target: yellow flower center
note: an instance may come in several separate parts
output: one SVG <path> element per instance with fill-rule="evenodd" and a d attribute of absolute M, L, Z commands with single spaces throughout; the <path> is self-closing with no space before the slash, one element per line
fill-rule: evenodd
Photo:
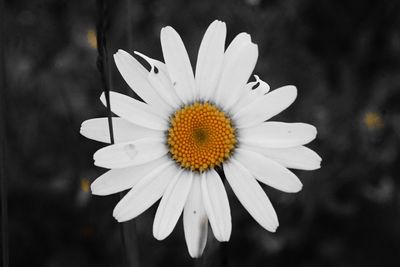
<path fill-rule="evenodd" d="M 185 106 L 174 113 L 171 119 L 171 125 L 168 131 L 168 137 L 167 141 L 172 158 L 184 168 L 194 171 L 204 171 L 219 165 L 228 158 L 230 157 L 235 147 L 236 142 L 235 130 L 232 125 L 231 121 L 226 114 L 213 105 L 207 102 L 203 103 L 196 102 L 195 104 Z"/>

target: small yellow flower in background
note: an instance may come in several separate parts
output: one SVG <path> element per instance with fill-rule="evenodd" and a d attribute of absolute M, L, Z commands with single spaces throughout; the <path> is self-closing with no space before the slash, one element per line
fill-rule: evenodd
<path fill-rule="evenodd" d="M 383 127 L 384 125 L 384 123 L 382 118 L 379 113 L 373 112 L 367 112 L 364 114 L 363 121 L 364 125 L 369 129 L 379 129 Z"/>
<path fill-rule="evenodd" d="M 91 48 L 96 49 L 97 49 L 97 42 L 96 31 L 92 29 L 88 30 L 86 37 L 87 35 L 87 41 Z"/>
<path fill-rule="evenodd" d="M 84 178 L 83 177 L 80 181 L 80 186 L 83 192 L 88 193 L 90 190 L 90 181 L 88 179 Z"/>

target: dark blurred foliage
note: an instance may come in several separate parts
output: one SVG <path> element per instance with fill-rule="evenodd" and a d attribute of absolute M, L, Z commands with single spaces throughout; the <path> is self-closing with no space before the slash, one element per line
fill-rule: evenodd
<path fill-rule="evenodd" d="M 210 22 L 217 18 L 227 22 L 229 43 L 238 32 L 247 31 L 259 46 L 260 54 L 255 72 L 274 88 L 293 83 L 300 89 L 296 104 L 275 119 L 310 123 L 318 127 L 318 138 L 310 145 L 323 157 L 322 168 L 314 172 L 295 171 L 305 185 L 299 194 L 288 194 L 265 188 L 278 213 L 281 225 L 275 234 L 262 229 L 243 208 L 228 187 L 233 219 L 233 230 L 231 240 L 224 249 L 229 266 L 400 266 L 400 163 L 400 1 L 371 1 L 285 0 L 197 1 L 171 0 L 124 0 L 109 2 L 109 53 L 121 48 L 131 52 L 136 50 L 162 60 L 159 38 L 160 27 L 171 24 L 181 34 L 194 64 L 203 33 Z M 6 51 L 7 93 L 7 135 L 8 141 L 6 167 L 9 189 L 10 236 L 11 266 L 123 266 L 119 224 L 111 216 L 119 196 L 95 197 L 88 192 L 88 184 L 105 170 L 93 167 L 92 154 L 103 145 L 79 136 L 80 123 L 88 118 L 106 116 L 106 110 L 98 100 L 102 87 L 96 64 L 97 51 L 93 46 L 96 21 L 96 1 L 37 0 L 7 0 L 5 6 Z M 159 242 L 152 237 L 152 222 L 155 211 L 154 207 L 136 219 L 141 266 L 189 266 L 193 264 L 186 250 L 181 221 L 167 241 Z M 211 232 L 203 260 L 205 266 L 219 266 L 221 251 Z M 131 95 L 127 86 L 112 64 L 113 89 Z"/>

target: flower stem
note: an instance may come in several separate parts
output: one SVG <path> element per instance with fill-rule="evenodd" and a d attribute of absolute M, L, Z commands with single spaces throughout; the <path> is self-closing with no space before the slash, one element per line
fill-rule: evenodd
<path fill-rule="evenodd" d="M 110 139 L 110 143 L 114 145 L 114 138 L 112 116 L 110 100 L 110 90 L 112 90 L 112 78 L 111 65 L 108 60 L 109 59 L 107 47 L 107 32 L 109 25 L 108 5 L 112 1 L 102 0 L 97 0 L 98 17 L 97 28 L 97 41 L 98 53 L 97 66 L 100 73 L 102 82 L 104 89 L 104 93 L 106 101 Z M 131 221 L 120 224 L 120 231 L 123 250 L 123 256 L 124 266 L 133 266 L 138 267 L 139 265 L 137 234 L 135 221 L 131 219 Z M 120 199 L 124 198 L 124 194 L 122 191 L 119 196 Z"/>
<path fill-rule="evenodd" d="M 228 267 L 228 254 L 227 256 L 228 248 L 228 242 L 221 242 L 220 245 L 220 266 L 223 267 Z"/>
<path fill-rule="evenodd" d="M 107 6 L 104 0 L 97 0 L 98 17 L 97 28 L 97 44 L 98 50 L 97 67 L 100 73 L 105 95 L 108 115 L 109 130 L 110 136 L 110 140 L 111 144 L 114 144 L 114 138 L 112 121 L 111 112 L 110 98 L 111 74 L 111 69 L 108 63 L 108 57 L 107 42 L 106 35 L 108 27 L 108 17 Z"/>
<path fill-rule="evenodd" d="M 203 261 L 203 259 L 201 258 L 195 258 L 197 259 L 193 259 L 193 267 L 200 267 L 204 266 Z"/>
<path fill-rule="evenodd" d="M 127 14 L 126 27 L 126 33 L 129 52 L 132 52 L 133 46 L 133 40 L 132 21 L 132 0 L 126 0 L 126 5 L 127 3 L 126 10 Z"/>
<path fill-rule="evenodd" d="M 128 266 L 133 266 L 138 267 L 140 266 L 139 255 L 139 248 L 138 244 L 139 244 L 138 240 L 139 238 L 137 232 L 137 219 L 133 219 L 129 221 L 122 224 L 123 229 L 124 227 L 124 236 L 123 236 L 127 252 L 127 258 Z M 132 5 L 131 0 L 126 0 L 126 32 L 128 47 L 129 51 L 132 51 L 133 47 L 132 29 L 131 8 Z M 125 195 L 121 192 L 120 196 L 121 198 Z"/>
<path fill-rule="evenodd" d="M 106 37 L 108 26 L 108 6 L 105 0 L 97 0 L 97 10 L 98 14 L 97 29 L 97 44 L 98 50 L 97 67 L 100 73 L 101 78 L 106 101 L 108 122 L 110 138 L 110 143 L 114 145 L 114 136 L 113 129 L 111 108 L 110 99 L 111 77 L 111 71 L 110 64 L 108 63 L 107 36 Z M 127 262 L 127 258 L 125 241 L 124 228 L 122 223 L 120 226 L 121 239 L 123 248 L 123 265 L 128 266 Z M 122 198 L 122 194 L 120 197 Z"/>
<path fill-rule="evenodd" d="M 9 240 L 8 217 L 8 189 L 7 185 L 6 172 L 5 168 L 6 164 L 6 117 L 5 113 L 6 109 L 6 89 L 4 53 L 4 34 L 4 27 L 3 23 L 4 17 L 4 1 L 0 0 L 0 68 L 0 134 L 0 175 L 1 197 L 1 211 L 2 217 L 1 224 L 2 242 L 2 256 L 3 260 L 2 262 L 4 267 L 9 267 Z"/>

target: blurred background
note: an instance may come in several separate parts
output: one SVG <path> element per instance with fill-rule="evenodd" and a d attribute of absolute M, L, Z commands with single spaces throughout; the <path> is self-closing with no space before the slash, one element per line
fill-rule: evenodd
<path fill-rule="evenodd" d="M 289 84 L 297 85 L 299 92 L 297 102 L 275 119 L 290 122 L 306 122 L 317 126 L 319 137 L 309 146 L 323 157 L 322 168 L 316 171 L 294 171 L 304 183 L 303 191 L 296 194 L 288 194 L 264 187 L 277 211 L 281 226 L 275 234 L 262 229 L 243 208 L 227 185 L 232 213 L 233 229 L 231 240 L 222 251 L 211 232 L 201 266 L 220 266 L 222 253 L 229 266 L 400 266 L 400 91 L 400 1 L 256 0 L 187 1 L 183 0 L 122 0 L 108 2 L 108 52 L 113 53 L 120 48 L 131 52 L 137 50 L 154 58 L 163 59 L 158 35 L 162 26 L 171 25 L 181 34 L 194 66 L 201 39 L 208 25 L 215 19 L 225 20 L 228 30 L 227 43 L 242 31 L 250 33 L 260 52 L 255 72 L 273 88 Z M 96 64 L 96 1 L 37 0 L 5 0 L 4 21 L 4 39 L 7 94 L 6 117 L 7 149 L 6 168 L 9 190 L 10 264 L 16 266 L 124 266 L 119 224 L 112 218 L 112 211 L 120 196 L 97 197 L 90 194 L 90 183 L 106 170 L 93 166 L 92 154 L 104 145 L 78 135 L 81 122 L 89 118 L 106 116 L 106 110 L 98 100 L 103 88 Z M 157 204 L 126 226 L 128 233 L 137 230 L 138 258 L 142 266 L 191 266 L 195 264 L 187 253 L 181 219 L 171 235 L 163 243 L 152 238 L 152 222 Z M 132 94 L 111 60 L 113 90 L 127 94 Z"/>

